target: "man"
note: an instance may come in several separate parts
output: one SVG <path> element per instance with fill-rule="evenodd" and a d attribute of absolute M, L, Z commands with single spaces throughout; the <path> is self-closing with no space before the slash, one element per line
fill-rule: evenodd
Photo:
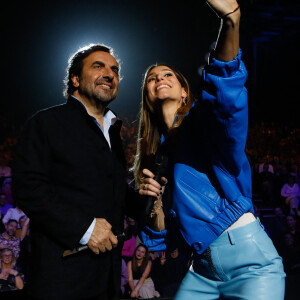
<path fill-rule="evenodd" d="M 68 103 L 38 112 L 28 123 L 19 144 L 13 167 L 13 190 L 15 199 L 30 219 L 33 265 L 32 263 L 30 290 L 31 299 L 116 299 L 120 287 L 121 255 L 122 246 L 115 237 L 123 231 L 124 208 L 129 204 L 124 200 L 132 198 L 125 179 L 125 162 L 120 135 L 121 122 L 107 106 L 117 95 L 120 77 L 120 66 L 109 48 L 102 45 L 93 45 L 77 52 L 70 60 L 67 73 L 65 94 Z M 67 257 L 62 257 L 64 250 L 74 248 L 80 244 L 87 244 L 90 249 Z"/>
<path fill-rule="evenodd" d="M 18 225 L 17 221 L 13 219 L 11 219 L 6 223 L 5 228 L 5 232 L 0 235 L 0 250 L 3 249 L 8 248 L 12 250 L 14 254 L 14 255 L 17 259 L 19 257 L 20 249 L 20 239 L 16 237 L 15 236 Z"/>

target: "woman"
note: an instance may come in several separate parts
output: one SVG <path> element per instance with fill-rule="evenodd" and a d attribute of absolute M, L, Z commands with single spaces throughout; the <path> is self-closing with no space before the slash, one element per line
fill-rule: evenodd
<path fill-rule="evenodd" d="M 181 73 L 166 65 L 157 65 L 149 67 L 144 78 L 137 151 L 134 168 L 136 184 L 141 195 L 157 197 L 151 215 L 152 224 L 144 229 L 142 236 L 143 242 L 152 249 L 161 250 L 166 249 L 167 235 L 176 225 L 193 252 L 192 264 L 177 293 L 175 299 L 218 299 L 223 297 L 227 299 L 284 299 L 284 276 L 282 261 L 259 221 L 255 219 L 251 195 L 251 170 L 244 151 L 247 132 L 247 92 L 244 86 L 247 76 L 239 48 L 239 33 L 240 11 L 238 4 L 235 0 L 211 0 L 206 1 L 222 20 L 217 43 L 209 62 L 203 72 L 203 79 L 201 101 L 194 101 L 187 81 Z M 169 182 L 164 193 L 163 206 L 161 197 L 166 181 L 162 179 L 162 185 L 153 179 L 154 175 L 151 171 L 154 156 L 158 154 L 168 157 L 167 177 Z"/>
<path fill-rule="evenodd" d="M 131 238 L 125 241 L 123 245 L 122 252 L 122 257 L 125 261 L 127 263 L 133 257 L 135 249 L 136 241 L 136 240 L 135 236 L 131 233 L 132 234 Z M 131 229 L 129 226 L 129 229 L 128 228 L 129 224 L 128 226 L 127 218 L 125 218 L 124 221 L 124 230 L 128 230 L 129 230 L 129 233 Z"/>
<path fill-rule="evenodd" d="M 300 217 L 299 205 L 300 189 L 299 185 L 296 183 L 295 176 L 290 175 L 288 179 L 288 182 L 283 185 L 281 189 L 281 196 L 286 198 L 285 199 L 285 203 L 289 208 L 289 214 L 294 215 Z"/>
<path fill-rule="evenodd" d="M 16 260 L 15 258 L 12 250 L 8 248 L 4 248 L 6 249 L 2 249 L 0 256 L 1 261 L 0 262 L 0 284 L 1 288 L 0 291 L 5 291 L 18 289 L 19 290 L 23 289 L 24 285 L 23 279 L 23 275 L 21 274 L 16 266 Z"/>
<path fill-rule="evenodd" d="M 154 283 L 150 277 L 150 274 L 152 266 L 152 262 L 148 255 L 148 249 L 144 244 L 139 244 L 136 248 L 134 254 L 133 259 L 129 261 L 127 265 L 128 273 L 128 281 L 131 292 L 130 293 L 130 298 L 151 298 L 159 296 L 158 292 L 155 291 Z"/>

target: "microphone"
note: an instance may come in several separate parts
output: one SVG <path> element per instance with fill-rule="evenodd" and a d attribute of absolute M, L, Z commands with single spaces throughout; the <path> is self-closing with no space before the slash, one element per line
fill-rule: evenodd
<path fill-rule="evenodd" d="M 168 157 L 160 153 L 157 153 L 155 157 L 153 172 L 154 174 L 155 175 L 153 179 L 161 184 L 161 177 L 165 174 L 167 166 L 168 161 Z M 148 219 L 150 215 L 153 208 L 154 202 L 156 199 L 156 197 L 151 196 L 147 196 L 146 198 L 145 211 L 146 219 Z"/>
<path fill-rule="evenodd" d="M 64 251 L 62 256 L 64 257 L 81 252 L 81 251 L 89 249 L 90 248 L 86 245 L 81 245 L 76 247 L 71 250 L 66 250 Z M 131 238 L 130 233 L 130 229 L 129 231 L 127 227 L 123 232 L 117 235 L 116 236 L 117 240 L 118 238 L 118 243 L 123 242 Z"/>

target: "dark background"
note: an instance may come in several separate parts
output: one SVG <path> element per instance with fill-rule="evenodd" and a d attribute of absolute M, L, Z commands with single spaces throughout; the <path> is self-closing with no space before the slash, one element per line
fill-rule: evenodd
<path fill-rule="evenodd" d="M 123 80 L 121 81 L 119 95 L 111 106 L 120 115 L 136 116 L 139 106 L 142 76 L 148 65 L 157 62 L 165 62 L 175 66 L 185 74 L 190 81 L 194 95 L 198 95 L 200 78 L 199 71 L 204 64 L 211 45 L 216 39 L 219 26 L 219 20 L 203 1 L 134 1 L 118 0 L 102 1 L 86 0 L 74 1 L 11 1 L 1 4 L 1 97 L 1 115 L 5 114 L 15 122 L 22 123 L 37 110 L 64 102 L 62 95 L 63 81 L 69 56 L 81 47 L 91 43 L 103 43 L 113 47 L 117 56 L 121 59 Z M 288 123 L 298 127 L 299 112 L 298 95 L 299 78 L 300 12 L 299 0 L 241 1 L 242 14 L 240 43 L 243 51 L 243 58 L 249 73 L 247 87 L 249 92 L 250 124 L 261 121 L 283 123 Z"/>

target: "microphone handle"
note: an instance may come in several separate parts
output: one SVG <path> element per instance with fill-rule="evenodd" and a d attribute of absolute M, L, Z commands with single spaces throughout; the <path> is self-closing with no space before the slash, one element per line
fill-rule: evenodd
<path fill-rule="evenodd" d="M 146 200 L 145 211 L 146 216 L 148 219 L 150 215 L 154 205 L 154 201 L 156 200 L 156 197 L 152 196 L 147 196 Z M 159 173 L 155 175 L 153 179 L 158 182 L 160 182 L 160 178 L 161 176 Z"/>

